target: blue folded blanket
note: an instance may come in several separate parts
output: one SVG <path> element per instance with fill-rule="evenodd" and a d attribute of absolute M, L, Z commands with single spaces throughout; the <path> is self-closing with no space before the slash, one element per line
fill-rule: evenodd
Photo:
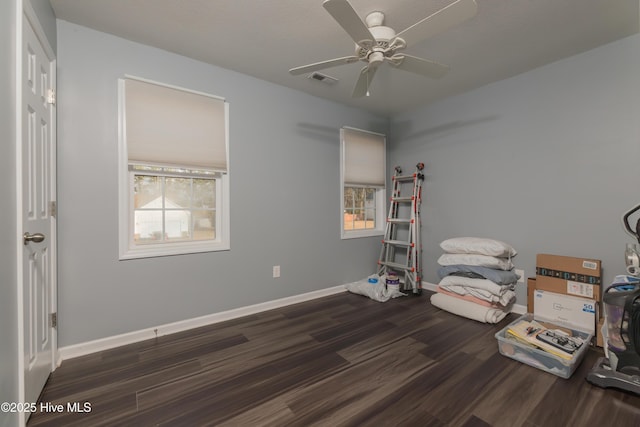
<path fill-rule="evenodd" d="M 455 275 L 474 278 L 484 278 L 490 280 L 499 285 L 509 285 L 517 282 L 520 276 L 512 270 L 506 271 L 477 266 L 459 264 L 455 265 L 443 266 L 438 269 L 438 274 L 441 280 L 444 276 Z"/>

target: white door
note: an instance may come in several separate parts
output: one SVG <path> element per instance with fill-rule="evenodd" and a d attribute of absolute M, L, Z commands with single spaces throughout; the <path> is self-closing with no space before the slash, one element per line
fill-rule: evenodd
<path fill-rule="evenodd" d="M 22 279 L 24 347 L 23 351 L 24 371 L 24 402 L 36 402 L 41 391 L 54 367 L 56 343 L 51 314 L 55 307 L 55 280 L 56 246 L 54 201 L 55 197 L 55 61 L 47 43 L 40 40 L 26 14 L 23 18 L 22 85 L 22 150 L 21 179 L 23 250 L 22 256 L 23 272 Z"/>

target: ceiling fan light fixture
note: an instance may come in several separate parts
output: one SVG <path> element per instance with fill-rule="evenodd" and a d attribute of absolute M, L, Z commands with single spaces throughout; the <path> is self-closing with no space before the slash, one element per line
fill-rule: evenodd
<path fill-rule="evenodd" d="M 322 73 L 316 72 L 314 72 L 308 75 L 309 80 L 310 79 L 315 80 L 322 82 L 326 84 L 332 84 L 337 83 L 338 79 L 328 75 Z"/>
<path fill-rule="evenodd" d="M 380 26 L 383 24 L 385 16 L 383 12 L 377 11 L 375 11 L 368 14 L 365 19 L 365 24 L 366 22 L 367 27 L 371 28 L 372 27 Z"/>

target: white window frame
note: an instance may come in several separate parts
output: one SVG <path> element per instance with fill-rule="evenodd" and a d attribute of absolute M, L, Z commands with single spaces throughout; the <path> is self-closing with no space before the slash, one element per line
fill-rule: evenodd
<path fill-rule="evenodd" d="M 229 140 L 228 102 L 224 104 L 226 149 L 227 155 L 227 171 L 216 174 L 216 221 L 215 240 L 187 241 L 135 244 L 134 237 L 134 175 L 141 171 L 130 170 L 127 147 L 125 127 L 125 79 L 118 80 L 118 162 L 119 238 L 119 259 L 123 260 L 187 254 L 230 250 L 230 216 L 228 144 Z M 134 79 L 166 87 L 219 99 L 221 98 L 204 93 L 126 75 L 126 79 Z M 184 165 L 158 165 L 158 166 L 182 168 Z M 169 176 L 166 172 L 159 172 L 157 176 Z M 149 171 L 142 174 L 156 176 Z"/>
<path fill-rule="evenodd" d="M 342 128 L 340 134 L 340 225 L 341 239 L 347 239 L 360 238 L 384 235 L 384 231 L 386 226 L 386 189 L 387 185 L 385 176 L 385 183 L 384 187 L 348 185 L 345 184 L 344 175 L 345 177 L 345 143 Z M 345 186 L 357 188 L 375 188 L 375 221 L 376 227 L 371 229 L 345 230 L 344 216 L 345 210 L 344 200 L 345 190 Z M 384 146 L 384 166 L 386 171 L 386 136 L 379 133 L 348 127 L 343 128 L 385 137 Z"/>

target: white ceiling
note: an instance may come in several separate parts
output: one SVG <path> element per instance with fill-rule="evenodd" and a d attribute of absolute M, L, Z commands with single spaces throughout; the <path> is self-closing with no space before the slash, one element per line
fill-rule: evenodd
<path fill-rule="evenodd" d="M 371 85 L 371 96 L 357 99 L 350 96 L 363 63 L 354 63 L 326 69 L 321 72 L 340 80 L 332 85 L 287 73 L 290 68 L 333 58 L 354 55 L 354 45 L 351 39 L 322 6 L 322 0 L 50 0 L 57 18 L 186 56 L 278 84 L 384 115 L 391 115 L 527 71 L 540 66 L 605 44 L 639 32 L 639 0 L 477 0 L 478 12 L 474 18 L 407 49 L 405 53 L 450 65 L 451 71 L 440 79 L 429 79 L 382 64 Z M 385 24 L 398 32 L 447 5 L 454 0 L 349 0 L 362 19 L 371 11 L 382 11 L 386 14 Z"/>

